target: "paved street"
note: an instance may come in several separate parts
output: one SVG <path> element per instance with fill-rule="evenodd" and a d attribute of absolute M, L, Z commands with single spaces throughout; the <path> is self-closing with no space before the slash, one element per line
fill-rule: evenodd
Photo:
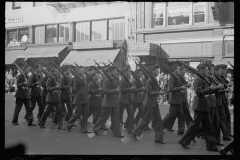
<path fill-rule="evenodd" d="M 15 105 L 15 99 L 14 95 L 9 95 L 5 94 L 5 147 L 11 146 L 20 142 L 24 143 L 27 147 L 27 154 L 92 154 L 100 154 L 105 155 L 114 154 L 118 154 L 137 155 L 135 154 L 148 155 L 154 154 L 163 155 L 220 155 L 219 153 L 215 152 L 206 151 L 205 147 L 206 145 L 204 140 L 200 138 L 195 140 L 198 142 L 190 144 L 191 149 L 187 150 L 182 148 L 178 143 L 178 142 L 181 137 L 176 134 L 177 130 L 177 119 L 173 128 L 176 131 L 172 132 L 165 131 L 164 140 L 167 144 L 163 145 L 153 143 L 154 134 L 153 131 L 145 132 L 143 133 L 143 137 L 137 142 L 133 140 L 131 135 L 128 135 L 123 129 L 122 131 L 125 136 L 126 137 L 122 139 L 118 138 L 114 138 L 110 129 L 108 131 L 106 135 L 103 135 L 103 131 L 99 132 L 101 136 L 93 136 L 93 134 L 84 134 L 80 133 L 78 123 L 76 128 L 73 128 L 71 134 L 66 130 L 59 131 L 53 123 L 51 119 L 48 119 L 46 123 L 46 129 L 41 129 L 39 126 L 35 127 L 28 127 L 24 118 L 25 110 L 24 105 L 19 115 L 19 121 L 20 125 L 16 126 L 12 125 L 11 122 Z M 167 103 L 159 105 L 162 118 L 168 113 L 169 105 Z M 37 106 L 34 111 L 35 123 L 37 123 L 36 119 L 37 111 Z M 107 125 L 109 129 L 110 122 L 108 120 Z M 89 129 L 93 126 L 89 123 L 88 127 Z M 126 119 L 126 111 L 124 114 L 124 119 Z M 66 128 L 66 122 L 64 122 L 64 128 Z M 223 141 L 221 142 L 225 144 L 227 142 Z M 193 116 L 192 110 L 191 112 L 192 116 Z M 232 153 L 227 153 L 230 155 Z"/>

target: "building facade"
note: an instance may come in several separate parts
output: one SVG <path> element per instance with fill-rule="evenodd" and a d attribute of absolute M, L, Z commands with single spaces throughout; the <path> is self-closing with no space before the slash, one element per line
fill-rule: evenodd
<path fill-rule="evenodd" d="M 213 64 L 223 63 L 228 64 L 228 61 L 234 65 L 234 2 L 229 2 L 225 3 L 221 2 L 197 2 L 199 3 L 191 2 L 137 2 L 130 5 L 132 15 L 130 20 L 134 23 L 130 27 L 131 32 L 130 36 L 131 40 L 129 44 L 129 55 L 138 56 L 144 64 L 152 64 L 156 62 L 156 57 L 162 61 L 173 61 L 177 59 L 187 62 L 193 66 L 196 66 L 200 60 L 207 61 L 212 61 Z M 150 48 L 151 43 L 159 45 L 159 53 L 152 52 Z"/>

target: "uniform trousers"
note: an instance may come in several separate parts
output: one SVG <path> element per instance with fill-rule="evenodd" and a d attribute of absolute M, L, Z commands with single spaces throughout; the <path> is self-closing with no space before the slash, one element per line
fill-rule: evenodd
<path fill-rule="evenodd" d="M 15 103 L 16 105 L 14 111 L 12 122 L 13 123 L 18 123 L 18 119 L 19 113 L 21 110 L 23 104 L 24 104 L 26 111 L 26 113 L 25 118 L 28 124 L 29 124 L 33 122 L 33 115 L 32 111 L 30 107 L 30 99 L 22 98 L 16 98 L 16 103 Z"/>
<path fill-rule="evenodd" d="M 227 123 L 228 121 L 227 125 L 228 131 L 228 135 L 232 134 L 231 133 L 231 118 L 230 111 L 228 105 L 229 104 L 225 104 L 224 106 L 225 112 L 225 114 L 227 118 Z"/>
<path fill-rule="evenodd" d="M 134 115 L 136 110 L 138 107 L 138 111 L 141 118 L 145 117 L 144 116 L 144 112 L 143 108 L 144 110 L 142 103 L 132 103 L 133 109 L 133 111 Z M 127 119 L 126 119 L 124 127 L 127 128 L 129 124 L 129 118 L 127 115 Z M 134 120 L 134 124 L 137 125 L 135 121 L 135 118 Z"/>
<path fill-rule="evenodd" d="M 108 119 L 111 113 L 111 125 L 110 129 L 111 128 L 113 132 L 113 134 L 115 137 L 121 136 L 121 132 L 119 118 L 119 114 L 117 108 L 118 107 L 102 107 L 102 112 L 96 123 L 93 128 L 95 131 L 99 132 L 102 128 L 102 127 L 106 122 Z"/>
<path fill-rule="evenodd" d="M 192 140 L 193 140 L 195 136 L 197 131 L 198 131 L 200 124 L 201 123 L 202 123 L 202 127 L 204 131 L 206 144 L 206 149 L 210 150 L 217 149 L 215 137 L 214 137 L 212 128 L 211 123 L 209 112 L 207 112 L 195 111 L 194 118 L 192 122 L 190 124 L 182 137 L 179 142 L 180 142 L 186 145 L 189 145 Z"/>
<path fill-rule="evenodd" d="M 131 103 L 129 104 L 119 104 L 120 106 L 119 111 L 120 117 L 120 121 L 123 120 L 123 114 L 125 107 L 128 115 L 127 117 L 129 120 L 129 121 L 127 125 L 124 125 L 124 127 L 129 131 L 127 132 L 131 132 L 134 128 L 134 113 L 132 104 Z"/>
<path fill-rule="evenodd" d="M 65 118 L 64 119 L 65 121 L 69 121 L 70 117 L 71 118 L 73 110 L 72 103 L 72 101 L 71 100 L 67 100 L 61 99 L 61 105 L 63 114 L 65 114 Z M 67 110 L 66 112 L 65 104 L 66 104 Z"/>
<path fill-rule="evenodd" d="M 45 109 L 47 104 L 46 101 L 46 96 L 44 96 L 43 98 L 42 96 L 43 108 L 43 112 Z"/>
<path fill-rule="evenodd" d="M 101 114 L 101 107 L 89 107 L 89 114 L 88 119 L 92 114 L 93 118 L 92 124 L 93 123 L 95 125 L 97 121 Z"/>
<path fill-rule="evenodd" d="M 210 118 L 213 131 L 213 133 L 216 139 L 216 142 L 218 143 L 222 142 L 220 140 L 220 134 L 221 136 L 220 131 L 220 122 L 219 115 L 217 107 L 210 107 Z"/>
<path fill-rule="evenodd" d="M 160 112 L 158 105 L 156 103 L 156 107 L 152 107 L 146 106 L 146 112 L 143 119 L 141 119 L 141 120 L 134 130 L 131 132 L 139 136 L 143 133 L 143 132 L 145 128 L 147 128 L 151 118 L 152 118 L 153 116 L 156 121 L 156 123 L 154 127 L 155 136 L 154 139 L 156 141 L 163 141 L 163 123 Z"/>
<path fill-rule="evenodd" d="M 68 122 L 68 127 L 71 128 L 72 128 L 74 124 L 80 117 L 82 114 L 82 118 L 80 122 L 79 123 L 81 127 L 81 132 L 87 132 L 87 122 L 89 114 L 89 104 L 87 103 L 83 104 L 73 104 L 74 108 L 73 110 L 73 114 L 69 121 Z"/>
<path fill-rule="evenodd" d="M 219 116 L 220 122 L 220 129 L 222 132 L 224 138 L 227 138 L 229 136 L 228 127 L 228 121 L 225 113 L 225 109 L 224 106 L 217 106 Z"/>
<path fill-rule="evenodd" d="M 38 112 L 37 117 L 38 119 L 41 118 L 42 115 L 44 110 L 43 107 L 43 103 L 42 98 L 40 95 L 39 97 L 31 96 L 31 110 L 33 111 L 35 109 L 36 105 L 37 102 L 38 108 Z"/>
<path fill-rule="evenodd" d="M 138 112 L 134 120 L 134 124 L 137 125 L 138 125 L 139 121 L 140 121 L 141 115 L 139 111 Z M 142 108 L 143 106 L 143 112 L 144 110 L 143 118 L 146 112 L 146 106 L 143 105 Z M 153 125 L 155 124 L 153 122 L 154 118 L 152 117 L 150 121 L 152 122 L 152 128 L 154 128 Z M 149 129 L 149 127 L 146 128 Z"/>
<path fill-rule="evenodd" d="M 56 108 L 56 112 L 57 118 L 58 127 L 61 128 L 63 127 L 62 114 L 62 109 L 60 103 L 61 102 L 47 102 L 47 105 L 40 119 L 39 124 L 39 125 L 44 126 L 45 123 L 47 118 L 49 116 L 51 109 L 52 111 L 54 106 Z"/>
<path fill-rule="evenodd" d="M 174 123 L 176 118 L 175 117 L 179 118 L 178 119 L 178 133 L 183 133 L 185 130 L 185 120 L 182 104 L 172 104 L 170 103 L 169 113 L 164 117 L 163 122 L 163 127 L 168 129 L 172 129 L 172 127 Z"/>

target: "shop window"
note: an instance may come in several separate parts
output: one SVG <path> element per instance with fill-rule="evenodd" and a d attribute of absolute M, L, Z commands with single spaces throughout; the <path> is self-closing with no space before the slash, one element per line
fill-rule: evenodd
<path fill-rule="evenodd" d="M 35 37 L 35 44 L 44 43 L 44 26 L 36 26 L 35 29 L 35 33 L 34 31 L 35 35 L 34 33 Z"/>
<path fill-rule="evenodd" d="M 125 28 L 124 21 L 124 19 L 112 19 L 114 20 L 109 20 L 109 39 L 124 39 L 125 35 L 124 37 L 125 33 L 124 28 Z"/>
<path fill-rule="evenodd" d="M 69 42 L 70 32 L 70 24 L 59 24 L 59 42 Z"/>
<path fill-rule="evenodd" d="M 89 22 L 80 22 L 82 23 L 77 23 L 76 26 L 76 40 L 77 42 L 84 41 L 88 41 L 90 40 L 89 31 L 90 26 L 89 28 Z"/>
<path fill-rule="evenodd" d="M 48 25 L 46 28 L 46 43 L 52 43 L 57 42 L 57 25 Z"/>
<path fill-rule="evenodd" d="M 193 21 L 194 23 L 198 23 L 205 22 L 205 4 L 194 3 L 193 6 Z"/>
<path fill-rule="evenodd" d="M 34 3 L 34 7 L 37 7 L 45 5 L 43 4 L 47 2 L 32 2 Z"/>
<path fill-rule="evenodd" d="M 225 44 L 225 55 L 234 54 L 234 41 L 226 41 Z M 223 54 L 223 56 L 224 56 L 224 55 Z"/>
<path fill-rule="evenodd" d="M 9 44 L 11 42 L 17 42 L 18 38 L 18 34 L 17 29 L 13 29 L 15 30 L 7 30 L 7 44 Z"/>
<path fill-rule="evenodd" d="M 189 19 L 190 15 L 190 6 L 183 6 L 181 7 L 169 7 L 167 8 L 168 18 L 168 24 L 169 26 L 176 25 L 180 25 L 189 24 L 190 22 L 189 23 L 190 17 Z"/>
<path fill-rule="evenodd" d="M 21 2 L 12 2 L 13 4 L 13 9 L 21 9 Z"/>
<path fill-rule="evenodd" d="M 29 41 L 29 28 L 20 28 L 22 29 L 18 29 L 18 41 L 22 43 L 28 43 Z"/>
<path fill-rule="evenodd" d="M 165 18 L 164 9 L 164 3 L 160 2 L 162 3 L 154 3 L 153 8 L 153 20 L 154 18 L 153 23 L 154 23 L 153 26 L 155 27 L 159 26 L 163 26 L 164 22 L 164 16 Z"/>
<path fill-rule="evenodd" d="M 91 33 L 92 37 L 92 40 L 106 40 L 106 22 L 105 20 L 103 21 L 93 21 L 92 24 L 92 29 Z"/>

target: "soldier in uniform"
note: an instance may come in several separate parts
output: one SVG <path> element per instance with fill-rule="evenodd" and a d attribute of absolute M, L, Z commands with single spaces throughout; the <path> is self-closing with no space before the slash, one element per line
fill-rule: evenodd
<path fill-rule="evenodd" d="M 198 129 L 199 129 L 200 123 L 202 123 L 203 130 L 204 130 L 206 145 L 207 150 L 212 151 L 217 151 L 216 141 L 214 136 L 212 130 L 211 122 L 209 112 L 209 107 L 210 103 L 209 98 L 209 93 L 210 93 L 217 88 L 214 85 L 208 86 L 203 80 L 198 77 L 196 77 L 193 84 L 196 95 L 194 98 L 193 109 L 195 113 L 193 121 L 190 124 L 182 137 L 179 142 L 182 146 L 183 148 L 187 149 L 191 148 L 188 146 L 190 143 L 194 138 Z M 206 75 L 207 72 L 209 72 L 207 64 L 200 64 L 196 67 L 200 72 L 202 74 Z"/>
<path fill-rule="evenodd" d="M 14 111 L 13 119 L 12 120 L 12 124 L 15 125 L 19 125 L 18 120 L 18 116 L 23 104 L 24 104 L 26 110 L 26 114 L 25 118 L 28 124 L 28 126 L 36 126 L 32 123 L 33 121 L 33 115 L 30 106 L 30 101 L 29 86 L 30 86 L 28 81 L 25 80 L 24 75 L 28 80 L 27 76 L 28 77 L 27 75 L 30 71 L 30 69 L 25 66 L 23 68 L 22 66 L 22 71 L 23 71 L 25 75 L 19 74 L 17 77 L 17 90 L 15 95 L 16 99 L 16 105 Z"/>
<path fill-rule="evenodd" d="M 98 81 L 99 77 L 99 74 L 95 73 L 91 73 L 93 74 L 91 75 L 94 82 L 91 81 L 89 84 L 89 115 L 88 119 L 94 111 L 95 113 L 96 111 L 96 116 L 93 116 L 93 124 L 95 125 L 98 119 L 101 114 L 101 95 L 100 95 L 102 91 L 102 87 L 101 89 L 100 85 Z"/>
<path fill-rule="evenodd" d="M 68 69 L 64 74 L 66 75 L 66 77 L 65 79 L 62 75 L 60 81 L 61 88 L 60 89 L 60 97 L 62 109 L 62 113 L 65 115 L 66 115 L 64 119 L 66 121 L 67 121 L 71 118 L 73 109 L 72 106 L 72 99 L 71 82 L 70 73 Z M 66 103 L 67 109 L 67 113 L 66 110 L 65 105 Z"/>
<path fill-rule="evenodd" d="M 47 79 L 47 75 L 42 75 L 41 78 L 41 87 L 42 85 L 41 95 L 43 103 L 43 112 L 45 110 L 47 102 L 46 104 L 46 101 L 47 91 L 46 87 L 46 83 L 48 78 Z"/>
<path fill-rule="evenodd" d="M 36 102 L 38 106 L 38 112 L 37 117 L 38 121 L 40 119 L 42 115 L 44 110 L 43 107 L 43 103 L 41 95 L 41 90 L 40 86 L 41 82 L 40 83 L 41 77 L 40 72 L 41 74 L 41 68 L 37 66 L 37 70 L 34 75 L 32 74 L 30 78 L 30 83 L 31 93 L 30 91 L 31 99 L 31 110 L 33 111 L 36 106 Z M 37 77 L 34 76 L 36 75 Z M 38 80 L 39 78 L 39 82 Z"/>
<path fill-rule="evenodd" d="M 83 67 L 79 67 L 77 70 L 78 77 L 74 77 L 74 82 L 73 86 L 74 96 L 73 105 L 74 107 L 73 114 L 69 121 L 68 122 L 68 127 L 67 125 L 68 131 L 70 131 L 74 124 L 81 115 L 82 117 L 82 118 L 80 122 L 81 129 L 81 133 L 91 133 L 87 131 L 87 122 L 89 114 L 89 101 L 88 96 L 89 90 L 88 90 L 86 78 L 84 76 L 84 71 L 85 71 Z"/>
<path fill-rule="evenodd" d="M 134 140 L 138 141 L 137 136 L 141 135 L 143 131 L 148 125 L 150 123 L 150 119 L 151 119 L 153 115 L 155 122 L 154 130 L 155 134 L 154 141 L 156 143 L 165 144 L 165 142 L 163 142 L 163 125 L 161 116 L 159 108 L 157 102 L 157 96 L 161 95 L 160 94 L 162 95 L 166 92 L 160 91 L 158 91 L 158 89 L 156 85 L 152 80 L 153 79 L 149 78 L 146 83 L 146 95 L 145 100 L 143 104 L 144 105 L 146 106 L 146 112 L 143 118 L 132 132 L 132 136 Z M 154 77 L 157 82 L 156 76 L 157 77 L 159 73 L 158 67 L 159 69 L 159 66 L 157 65 L 153 65 L 148 67 L 151 73 Z"/>
<path fill-rule="evenodd" d="M 133 108 L 130 96 L 130 92 L 131 94 L 134 89 L 135 91 L 135 86 L 132 86 L 131 88 L 130 84 L 128 84 L 124 78 L 122 78 L 119 86 L 121 90 L 119 95 L 118 98 L 118 102 L 120 106 L 119 112 L 120 116 L 120 120 L 122 119 L 124 110 L 126 108 L 128 116 L 129 122 L 127 126 L 125 122 L 124 129 L 125 127 L 128 131 L 128 133 L 132 133 L 131 132 L 134 128 L 134 115 Z M 129 66 L 125 66 L 122 70 L 123 74 L 125 74 L 128 79 L 130 79 L 131 73 L 131 68 L 130 70 Z"/>
<path fill-rule="evenodd" d="M 104 96 L 102 106 L 102 112 L 95 125 L 93 128 L 95 135 L 98 135 L 98 133 L 106 122 L 111 114 L 112 114 L 111 119 L 111 124 L 112 124 L 111 128 L 113 132 L 114 137 L 122 138 L 121 133 L 119 118 L 117 107 L 118 106 L 117 101 L 117 95 L 120 91 L 120 88 L 115 88 L 113 83 L 116 82 L 114 79 L 113 75 L 115 75 L 117 74 L 115 68 L 112 66 L 111 66 L 107 68 L 109 75 L 113 81 L 112 83 L 108 78 L 105 78 L 104 82 L 103 83 L 103 92 Z"/>
<path fill-rule="evenodd" d="M 136 89 L 132 91 L 131 98 L 133 109 L 134 114 L 137 108 L 138 108 L 139 113 L 141 118 L 143 119 L 144 115 L 143 105 L 142 104 L 143 100 L 142 95 L 142 91 L 146 90 L 145 89 L 145 87 L 141 87 L 140 84 L 139 85 L 137 81 L 137 80 L 133 78 L 132 84 L 137 87 L 136 88 Z M 140 83 L 141 83 L 142 70 L 138 69 L 134 71 L 134 73 L 139 79 Z M 127 118 L 125 123 L 126 129 L 129 123 L 129 118 L 127 116 Z M 136 123 L 135 125 L 137 125 Z"/>
<path fill-rule="evenodd" d="M 175 117 L 177 117 L 179 122 L 178 123 L 178 130 L 177 134 L 180 135 L 181 135 L 184 133 L 185 129 L 185 119 L 182 104 L 182 98 L 181 91 L 185 91 L 187 88 L 184 86 L 180 86 L 175 79 L 171 76 L 169 80 L 169 101 L 170 105 L 169 112 L 165 117 L 163 120 L 163 124 L 164 128 L 171 129 L 174 123 L 175 119 Z M 177 63 L 171 66 L 171 67 L 174 72 L 173 74 L 175 74 L 178 78 L 178 76 L 180 73 L 180 68 Z"/>
<path fill-rule="evenodd" d="M 45 128 L 44 123 L 45 125 L 46 120 L 49 115 L 51 110 L 53 110 L 53 108 L 54 106 L 56 110 L 57 120 L 58 129 L 63 129 L 62 114 L 62 109 L 60 103 L 60 98 L 58 92 L 61 87 L 58 80 L 56 79 L 59 77 L 59 73 L 57 69 L 53 68 L 52 68 L 50 72 L 53 77 L 53 79 L 49 77 L 46 83 L 46 87 L 48 94 L 47 92 L 46 101 L 47 105 L 39 122 L 39 126 L 42 128 Z"/>

